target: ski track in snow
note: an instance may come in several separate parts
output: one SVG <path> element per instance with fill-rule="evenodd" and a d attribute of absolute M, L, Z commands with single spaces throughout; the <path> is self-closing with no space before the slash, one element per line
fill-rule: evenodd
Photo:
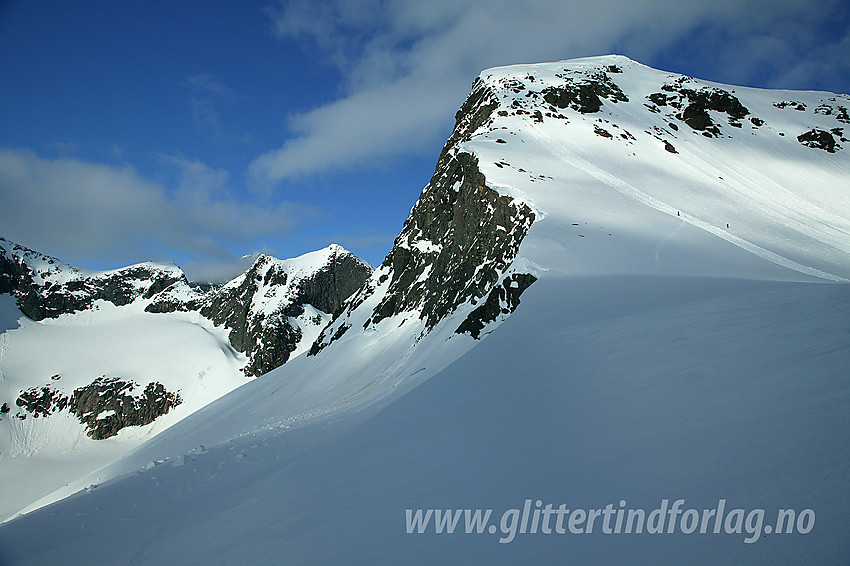
<path fill-rule="evenodd" d="M 661 250 L 666 243 L 670 240 L 677 235 L 684 225 L 684 222 L 679 222 L 675 228 L 656 245 L 655 250 L 655 261 L 656 265 L 661 265 L 660 254 Z M 679 215 L 678 218 L 682 218 Z"/>
<path fill-rule="evenodd" d="M 724 229 L 679 210 L 657 198 L 646 193 L 622 179 L 605 171 L 572 152 L 566 151 L 548 135 L 538 129 L 530 128 L 529 130 L 557 155 L 572 165 L 617 191 L 651 208 L 681 220 L 721 238 L 757 256 L 779 265 L 795 271 L 835 282 L 846 283 L 850 281 L 843 277 L 801 264 L 730 233 Z"/>
<path fill-rule="evenodd" d="M 4 375 L 2 370 L 3 366 L 3 362 L 7 354 L 8 350 L 9 340 L 7 332 L 3 332 L 0 336 L 0 382 L 4 381 Z"/>

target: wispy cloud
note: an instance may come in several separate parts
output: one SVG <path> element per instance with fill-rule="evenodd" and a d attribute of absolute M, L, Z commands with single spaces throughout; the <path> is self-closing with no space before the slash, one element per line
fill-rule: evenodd
<path fill-rule="evenodd" d="M 233 104 L 239 98 L 236 92 L 209 74 L 198 74 L 188 78 L 184 83 L 189 92 L 189 104 L 195 128 L 216 142 L 237 142 L 242 143 L 251 141 L 247 135 L 235 135 L 227 130 L 222 126 L 221 113 L 222 109 Z"/>
<path fill-rule="evenodd" d="M 344 169 L 433 148 L 447 132 L 454 112 L 462 101 L 474 76 L 489 66 L 552 60 L 616 52 L 653 64 L 663 53 L 690 51 L 698 66 L 717 72 L 712 79 L 745 82 L 755 74 L 759 79 L 789 87 L 804 87 L 812 72 L 847 71 L 840 40 L 825 42 L 820 32 L 841 6 L 840 0 L 826 0 L 815 6 L 808 0 L 719 0 L 712 2 L 673 0 L 609 0 L 540 1 L 526 4 L 507 0 L 434 0 L 427 2 L 380 0 L 342 0 L 320 3 L 299 0 L 283 2 L 269 12 L 278 37 L 305 42 L 339 67 L 346 79 L 341 98 L 290 118 L 291 137 L 278 149 L 257 157 L 250 167 L 251 176 L 257 184 L 271 185 L 284 179 L 334 169 Z"/>
<path fill-rule="evenodd" d="M 299 218 L 311 212 L 287 203 L 248 203 L 233 196 L 228 187 L 228 176 L 225 171 L 213 169 L 200 162 L 179 157 L 164 157 L 178 172 L 178 187 L 170 192 L 161 184 L 144 178 L 130 165 L 117 166 L 88 162 L 70 158 L 47 159 L 25 150 L 0 150 L 0 222 L 3 236 L 62 258 L 98 257 L 101 261 L 134 262 L 143 259 L 165 259 L 177 254 L 209 272 L 219 268 L 226 270 L 239 261 L 231 248 L 250 249 L 256 241 L 271 238 L 284 238 Z"/>
<path fill-rule="evenodd" d="M 256 260 L 260 253 L 271 253 L 263 250 L 237 258 L 233 257 L 230 261 L 214 260 L 196 260 L 184 262 L 181 266 L 189 279 L 195 281 L 209 283 L 220 283 L 228 281 L 245 272 Z"/>

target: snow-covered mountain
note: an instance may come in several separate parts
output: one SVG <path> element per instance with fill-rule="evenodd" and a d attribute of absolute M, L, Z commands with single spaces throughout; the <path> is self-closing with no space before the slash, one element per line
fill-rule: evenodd
<path fill-rule="evenodd" d="M 564 560 L 580 563 L 843 563 L 848 555 L 845 478 L 850 474 L 850 390 L 847 386 L 850 259 L 850 97 L 831 93 L 778 91 L 726 86 L 651 69 L 619 55 L 486 70 L 475 81 L 434 171 L 385 261 L 337 310 L 308 352 L 204 407 L 121 459 L 42 499 L 34 508 L 79 491 L 78 495 L 0 526 L 0 543 L 10 563 L 181 563 L 282 562 L 301 563 L 522 563 Z M 681 498 L 698 510 L 728 499 L 730 507 L 811 509 L 818 517 L 813 531 L 742 541 L 750 532 L 729 522 L 722 534 L 616 535 L 547 535 L 526 529 L 507 545 L 503 510 L 563 503 L 572 508 L 654 507 Z M 406 509 L 494 509 L 493 520 L 478 534 L 405 533 Z"/>
<path fill-rule="evenodd" d="M 145 263 L 108 271 L 94 271 L 73 266 L 0 238 L 0 296 L 3 326 L 0 336 L 0 476 L 10 491 L 0 507 L 3 518 L 72 480 L 108 462 L 230 390 L 306 351 L 339 304 L 369 276 L 372 268 L 336 244 L 288 261 L 261 255 L 245 273 L 222 286 L 204 290 L 190 285 L 182 271 L 174 265 Z"/>
<path fill-rule="evenodd" d="M 290 260 L 281 260 L 261 254 L 247 271 L 219 288 L 203 291 L 191 287 L 184 278 L 157 295 L 144 309 L 149 312 L 196 311 L 216 324 L 230 329 L 229 342 L 235 349 L 246 354 L 250 360 L 244 371 L 248 375 L 260 375 L 280 366 L 289 359 L 307 350 L 335 311 L 371 275 L 372 267 L 337 244 Z"/>

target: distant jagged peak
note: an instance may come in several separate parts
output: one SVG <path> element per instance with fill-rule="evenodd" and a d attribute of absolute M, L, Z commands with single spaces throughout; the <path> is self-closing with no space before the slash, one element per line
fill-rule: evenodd
<path fill-rule="evenodd" d="M 253 280 L 258 287 L 292 288 L 293 293 L 297 291 L 302 281 L 314 277 L 318 273 L 344 264 L 354 267 L 356 271 L 372 272 L 372 266 L 338 244 L 332 243 L 324 248 L 306 253 L 296 257 L 287 259 L 281 259 L 265 253 L 259 253 L 249 267 L 243 272 L 221 286 L 221 290 L 226 292 L 244 286 L 248 279 Z M 279 296 L 283 289 L 278 289 L 277 293 Z"/>
<path fill-rule="evenodd" d="M 181 278 L 185 277 L 181 268 L 173 263 L 166 261 L 146 261 L 108 270 L 97 270 L 74 265 L 4 238 L 0 236 L 0 251 L 5 257 L 27 267 L 32 272 L 34 280 L 40 283 L 62 284 L 74 280 L 101 278 L 107 278 L 115 276 L 136 276 L 141 277 L 160 274 Z"/>
<path fill-rule="evenodd" d="M 89 309 L 98 301 L 105 300 L 117 306 L 123 306 L 142 298 L 148 299 L 178 282 L 186 282 L 186 276 L 180 268 L 170 263 L 145 262 L 111 270 L 101 271 L 78 267 L 2 238 L 0 242 L 0 293 L 14 293 L 21 312 L 33 320 L 40 320 Z"/>
<path fill-rule="evenodd" d="M 3 259 L 17 264 L 26 268 L 42 281 L 62 279 L 66 281 L 70 279 L 76 279 L 87 276 L 95 271 L 73 266 L 60 260 L 11 241 L 0 236 L 0 253 Z"/>
<path fill-rule="evenodd" d="M 176 284 L 157 295 L 146 308 L 149 312 L 197 311 L 216 325 L 228 328 L 230 344 L 250 358 L 244 372 L 249 375 L 260 375 L 277 367 L 307 348 L 343 301 L 358 289 L 370 277 L 373 267 L 336 243 L 324 248 L 289 259 L 280 259 L 264 253 L 258 254 L 244 272 L 219 287 L 193 288 L 183 283 Z"/>
<path fill-rule="evenodd" d="M 249 271 L 269 270 L 272 266 L 277 266 L 292 274 L 311 274 L 340 259 L 347 258 L 355 261 L 371 269 L 370 265 L 337 243 L 332 243 L 324 248 L 306 253 L 296 257 L 287 259 L 282 259 L 263 253 L 258 254 Z"/>

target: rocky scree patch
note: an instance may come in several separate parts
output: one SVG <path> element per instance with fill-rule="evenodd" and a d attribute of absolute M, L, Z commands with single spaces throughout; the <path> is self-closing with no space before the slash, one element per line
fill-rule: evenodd
<path fill-rule="evenodd" d="M 698 89 L 690 88 L 687 85 L 694 80 L 687 77 L 681 77 L 671 83 L 665 83 L 661 88 L 662 92 L 651 93 L 647 97 L 649 110 L 661 112 L 664 107 L 672 108 L 673 112 L 665 112 L 666 117 L 683 122 L 693 130 L 701 132 L 705 137 L 717 137 L 721 135 L 720 125 L 714 121 L 709 113 L 711 111 L 727 115 L 727 124 L 738 128 L 742 127 L 741 120 L 751 112 L 731 93 L 722 89 L 704 86 Z M 751 122 L 755 125 L 760 125 L 755 121 L 761 121 L 757 118 Z"/>
<path fill-rule="evenodd" d="M 24 421 L 28 412 L 35 418 L 46 417 L 66 409 L 78 419 L 86 428 L 86 434 L 97 441 L 114 436 L 122 429 L 129 426 L 141 426 L 151 423 L 157 418 L 167 413 L 182 402 L 179 393 L 167 391 L 161 383 L 157 382 L 148 383 L 140 394 L 132 394 L 139 386 L 136 382 L 121 379 L 117 377 L 100 376 L 88 385 L 76 388 L 70 396 L 51 386 L 34 387 L 20 392 L 15 404 L 27 412 L 19 412 L 16 416 Z"/>

